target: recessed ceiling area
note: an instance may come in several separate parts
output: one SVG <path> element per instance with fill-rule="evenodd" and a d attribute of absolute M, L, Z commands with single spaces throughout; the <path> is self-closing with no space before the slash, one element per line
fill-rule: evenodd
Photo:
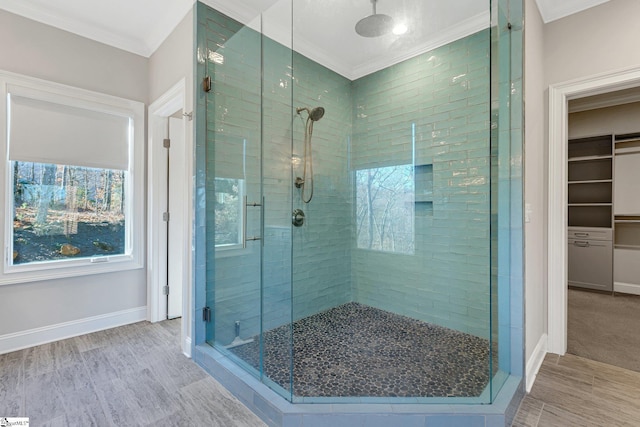
<path fill-rule="evenodd" d="M 291 0 L 204 0 L 207 4 L 239 21 L 261 29 L 265 34 L 289 46 L 293 43 L 293 48 L 304 55 L 349 78 L 353 79 L 401 61 L 407 58 L 466 36 L 489 26 L 489 0 L 377 0 L 377 11 L 407 24 L 408 32 L 400 37 L 392 34 L 370 39 L 356 35 L 354 27 L 359 20 L 373 13 L 371 0 L 293 0 L 293 38 L 291 32 Z M 193 5 L 193 0 L 0 0 L 1 9 L 146 57 L 151 55 L 184 17 Z M 545 23 L 603 3 L 609 0 L 536 0 Z"/>

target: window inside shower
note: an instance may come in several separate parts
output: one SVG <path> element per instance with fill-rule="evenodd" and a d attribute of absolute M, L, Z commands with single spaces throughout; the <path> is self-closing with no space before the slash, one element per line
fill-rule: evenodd
<path fill-rule="evenodd" d="M 356 239 L 358 248 L 387 252 L 406 254 L 414 254 L 414 218 L 415 210 L 414 169 L 413 165 L 401 165 L 359 170 L 355 171 L 355 183 Z"/>
<path fill-rule="evenodd" d="M 324 4 L 305 0 L 274 1 L 248 21 L 198 4 L 198 78 L 211 77 L 211 91 L 201 93 L 201 115 L 207 122 L 197 131 L 202 179 L 205 248 L 202 262 L 207 284 L 201 302 L 211 311 L 211 321 L 205 324 L 207 344 L 291 402 L 340 403 L 368 397 L 377 402 L 425 403 L 438 402 L 489 403 L 509 370 L 508 311 L 498 309 L 508 296 L 508 284 L 501 289 L 499 261 L 497 246 L 508 234 L 499 235 L 499 209 L 510 205 L 499 187 L 499 159 L 506 164 L 497 127 L 507 119 L 491 114 L 498 101 L 500 75 L 493 67 L 501 25 L 492 24 L 489 0 L 466 0 L 461 3 L 444 2 L 368 0 Z M 240 249 L 227 256 L 214 255 L 227 245 Z M 397 23 L 406 27 L 393 33 Z"/>

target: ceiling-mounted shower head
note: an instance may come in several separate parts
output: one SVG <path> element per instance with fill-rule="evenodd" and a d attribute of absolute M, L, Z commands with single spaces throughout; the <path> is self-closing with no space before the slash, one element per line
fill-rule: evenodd
<path fill-rule="evenodd" d="M 372 4 L 373 14 L 364 18 L 356 23 L 355 30 L 360 36 L 367 37 L 378 37 L 392 32 L 394 24 L 393 18 L 391 16 L 384 14 L 377 14 L 376 8 L 377 0 L 371 0 Z"/>
<path fill-rule="evenodd" d="M 318 121 L 324 116 L 325 110 L 323 107 L 316 107 L 312 109 L 310 109 L 306 107 L 300 107 L 296 109 L 297 114 L 299 114 L 303 111 L 307 111 L 309 119 L 313 121 Z"/>

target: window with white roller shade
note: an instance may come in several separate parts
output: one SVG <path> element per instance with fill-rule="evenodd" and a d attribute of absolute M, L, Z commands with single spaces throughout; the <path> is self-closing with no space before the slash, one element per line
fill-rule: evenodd
<path fill-rule="evenodd" d="M 0 229 L 1 255 L 0 285 L 143 268 L 144 247 L 144 103 L 7 72 L 0 71 L 0 153 L 3 159 L 0 163 L 0 199 L 4 202 L 3 225 Z"/>
<path fill-rule="evenodd" d="M 19 90 L 10 88 L 8 99 L 8 138 L 9 160 L 51 164 L 61 164 L 108 169 L 127 170 L 129 165 L 129 142 L 131 138 L 130 118 L 110 112 L 99 111 L 36 99 L 20 94 Z M 65 101 L 65 97 L 58 97 L 61 103 Z"/>

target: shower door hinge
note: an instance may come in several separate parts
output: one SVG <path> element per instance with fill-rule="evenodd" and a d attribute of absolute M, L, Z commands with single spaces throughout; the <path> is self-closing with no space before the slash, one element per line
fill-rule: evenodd
<path fill-rule="evenodd" d="M 169 287 L 170 286 L 167 285 L 163 286 L 163 295 L 169 295 Z"/>
<path fill-rule="evenodd" d="M 163 148 L 170 148 L 170 140 L 169 138 L 165 138 L 164 140 L 163 138 Z"/>
<path fill-rule="evenodd" d="M 202 87 L 203 87 L 204 92 L 210 92 L 211 90 L 211 77 L 209 76 L 205 76 L 203 79 Z"/>
<path fill-rule="evenodd" d="M 168 222 L 170 219 L 170 213 L 168 212 L 163 212 L 163 213 L 162 217 L 163 221 Z"/>
<path fill-rule="evenodd" d="M 203 321 L 206 322 L 210 322 L 211 320 L 211 311 L 209 307 L 204 307 L 203 312 Z"/>

